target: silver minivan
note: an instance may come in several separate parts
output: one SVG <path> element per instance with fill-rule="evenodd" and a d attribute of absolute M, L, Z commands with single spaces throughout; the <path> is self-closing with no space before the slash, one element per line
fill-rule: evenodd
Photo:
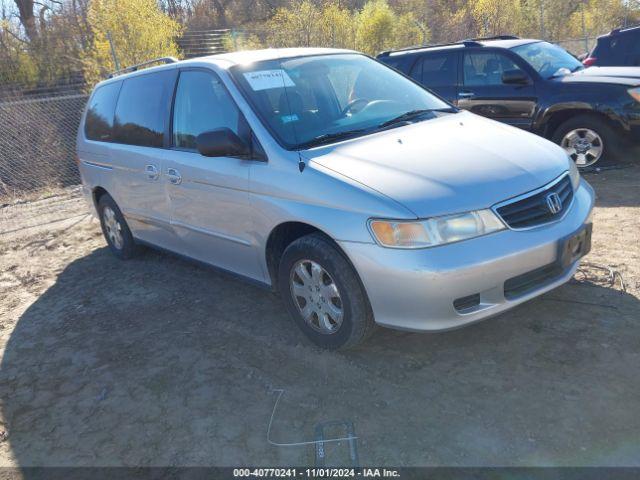
<path fill-rule="evenodd" d="M 296 323 L 314 343 L 327 348 L 348 348 L 362 342 L 376 324 L 415 331 L 438 331 L 460 327 L 499 313 L 565 283 L 573 276 L 581 257 L 589 251 L 594 193 L 562 149 L 545 139 L 455 108 L 402 74 L 362 54 L 343 50 L 306 48 L 236 52 L 178 62 L 166 58 L 159 67 L 131 69 L 95 86 L 78 133 L 77 150 L 85 194 L 95 208 L 110 249 L 120 259 L 132 258 L 140 244 L 154 246 L 209 264 L 278 291 Z"/>

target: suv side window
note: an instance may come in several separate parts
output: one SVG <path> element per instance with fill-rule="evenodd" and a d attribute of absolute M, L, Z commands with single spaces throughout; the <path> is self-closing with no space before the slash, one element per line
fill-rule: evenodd
<path fill-rule="evenodd" d="M 168 116 L 167 101 L 167 95 L 172 84 L 173 72 L 166 70 L 159 72 L 141 75 L 124 80 L 117 103 L 115 119 L 115 142 L 141 146 L 156 147 L 163 147 L 165 120 Z"/>
<path fill-rule="evenodd" d="M 84 129 L 87 139 L 98 141 L 111 141 L 113 137 L 113 129 L 115 109 L 118 96 L 122 82 L 113 82 L 98 88 L 93 95 L 87 110 Z"/>
<path fill-rule="evenodd" d="M 497 52 L 467 52 L 464 58 L 464 84 L 467 86 L 489 86 L 502 85 L 502 74 L 506 71 L 511 70 L 520 69 L 515 63 L 506 56 Z"/>
<path fill-rule="evenodd" d="M 173 117 L 173 146 L 184 149 L 196 149 L 196 136 L 204 132 L 221 128 L 228 128 L 241 137 L 239 126 L 241 115 L 234 101 L 221 82 L 213 73 L 194 70 L 180 72 L 175 98 Z"/>
<path fill-rule="evenodd" d="M 416 62 L 411 70 L 410 75 L 412 78 L 426 86 L 431 87 L 454 85 L 457 81 L 457 52 L 440 52 L 421 56 Z"/>

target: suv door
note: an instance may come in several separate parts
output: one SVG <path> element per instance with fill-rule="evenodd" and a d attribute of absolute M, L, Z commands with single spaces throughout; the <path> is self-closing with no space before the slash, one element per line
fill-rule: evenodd
<path fill-rule="evenodd" d="M 164 248 L 173 249 L 174 238 L 170 225 L 169 204 L 160 176 L 163 166 L 165 130 L 169 115 L 169 109 L 176 71 L 172 69 L 134 76 L 123 80 L 119 94 L 115 114 L 113 143 L 110 144 L 110 155 L 115 178 L 113 195 L 131 227 L 134 237 Z"/>
<path fill-rule="evenodd" d="M 409 73 L 411 77 L 426 87 L 435 92 L 448 101 L 455 104 L 457 100 L 457 85 L 459 56 L 457 51 L 452 51 L 440 50 L 435 52 L 424 53 L 420 55 L 414 64 Z"/>
<path fill-rule="evenodd" d="M 170 204 L 172 225 L 181 242 L 180 249 L 183 254 L 251 278 L 264 279 L 252 235 L 252 218 L 248 192 L 249 172 L 252 160 L 232 157 L 205 157 L 196 151 L 196 138 L 200 133 L 226 127 L 250 143 L 250 129 L 232 97 L 215 73 L 207 69 L 181 69 L 174 98 L 171 133 L 171 145 L 163 171 Z"/>
<path fill-rule="evenodd" d="M 534 84 L 531 78 L 521 66 L 508 56 L 497 50 L 481 50 L 464 50 L 462 84 L 458 92 L 458 106 L 483 116 L 507 123 L 525 129 L 530 129 L 537 103 L 537 98 Z M 524 84 L 503 84 L 502 76 L 506 71 L 521 70 L 528 78 L 528 82 Z"/>

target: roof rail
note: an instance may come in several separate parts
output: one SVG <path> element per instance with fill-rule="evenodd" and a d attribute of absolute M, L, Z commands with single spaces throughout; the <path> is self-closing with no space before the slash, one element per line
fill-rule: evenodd
<path fill-rule="evenodd" d="M 640 27 L 640 23 L 636 24 L 634 24 L 616 28 L 611 31 L 610 34 L 613 34 L 632 29 Z"/>
<path fill-rule="evenodd" d="M 145 67 L 156 63 L 165 64 L 171 64 L 179 61 L 174 57 L 161 57 L 154 59 L 148 61 L 137 64 L 112 72 L 109 76 L 110 78 L 127 73 L 130 73 L 138 70 L 142 67 Z"/>
<path fill-rule="evenodd" d="M 392 53 L 423 49 L 434 48 L 448 46 L 462 45 L 467 46 L 482 46 L 481 44 L 473 40 L 463 40 L 463 41 L 435 44 L 428 44 L 418 45 L 391 50 L 384 51 L 379 54 L 378 57 L 383 57 L 388 56 Z"/>
<path fill-rule="evenodd" d="M 478 41 L 497 40 L 510 40 L 519 39 L 520 37 L 513 35 L 498 35 L 494 36 L 482 37 L 468 39 L 474 41 Z"/>

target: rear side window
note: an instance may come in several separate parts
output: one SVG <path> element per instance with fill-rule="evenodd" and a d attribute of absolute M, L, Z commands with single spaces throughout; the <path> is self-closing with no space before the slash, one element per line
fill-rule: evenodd
<path fill-rule="evenodd" d="M 446 86 L 455 84 L 457 77 L 457 54 L 453 52 L 444 52 L 425 55 L 418 59 L 411 71 L 410 76 L 426 86 Z"/>
<path fill-rule="evenodd" d="M 114 82 L 100 87 L 96 90 L 91 98 L 87 112 L 85 122 L 85 135 L 88 139 L 98 141 L 111 141 L 113 138 L 114 115 L 119 91 L 121 86 L 121 82 Z"/>
<path fill-rule="evenodd" d="M 168 115 L 168 93 L 171 86 L 174 72 L 170 71 L 163 71 L 130 78 L 124 81 L 118 99 L 115 117 L 115 142 L 141 146 L 156 147 L 162 147 L 165 122 Z"/>
<path fill-rule="evenodd" d="M 378 58 L 381 62 L 389 66 L 399 70 L 402 70 L 402 65 L 404 58 L 403 56 L 393 56 L 395 57 L 387 56 L 383 56 Z"/>

